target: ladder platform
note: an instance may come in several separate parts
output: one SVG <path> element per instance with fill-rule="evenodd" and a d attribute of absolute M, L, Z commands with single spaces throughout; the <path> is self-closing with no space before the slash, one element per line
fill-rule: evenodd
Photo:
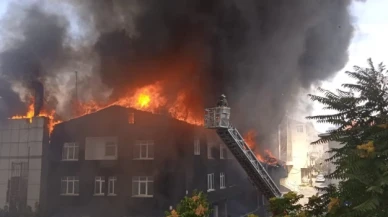
<path fill-rule="evenodd" d="M 209 129 L 216 129 L 217 134 L 224 143 L 235 157 L 247 174 L 250 179 L 254 185 L 265 197 L 269 199 L 273 197 L 282 197 L 281 192 L 264 167 L 246 143 L 243 138 L 239 132 L 236 128 L 232 127 L 229 121 L 230 113 L 230 109 L 227 104 L 226 97 L 222 94 L 219 103 L 218 101 L 217 107 L 205 109 L 205 127 Z"/>

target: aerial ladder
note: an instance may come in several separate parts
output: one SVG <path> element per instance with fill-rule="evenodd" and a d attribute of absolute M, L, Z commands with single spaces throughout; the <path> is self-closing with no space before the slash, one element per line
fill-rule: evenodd
<path fill-rule="evenodd" d="M 246 143 L 237 129 L 231 125 L 229 120 L 230 116 L 230 108 L 228 105 L 225 95 L 222 95 L 216 107 L 205 109 L 205 128 L 210 129 L 216 129 L 216 132 L 243 168 L 257 189 L 268 199 L 274 197 L 281 197 L 282 195 L 279 189 L 264 167 Z"/>

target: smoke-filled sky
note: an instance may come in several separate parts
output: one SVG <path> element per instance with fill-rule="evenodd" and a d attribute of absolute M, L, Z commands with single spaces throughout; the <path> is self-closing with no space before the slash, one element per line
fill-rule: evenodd
<path fill-rule="evenodd" d="M 387 37 L 388 39 L 388 16 L 385 12 L 385 8 L 388 8 L 388 1 L 384 0 L 369 0 L 364 3 L 357 2 L 352 4 L 351 11 L 355 17 L 354 21 L 356 29 L 355 34 L 349 49 L 349 60 L 345 67 L 332 79 L 322 83 L 323 88 L 329 89 L 335 91 L 335 89 L 340 88 L 341 84 L 345 82 L 349 82 L 349 77 L 343 72 L 352 70 L 354 65 L 365 67 L 367 67 L 367 58 L 371 58 L 376 63 L 384 62 L 386 65 L 388 62 L 386 52 L 388 48 Z M 313 113 L 315 114 L 330 113 L 330 111 L 322 110 L 322 106 L 315 104 Z M 316 127 L 319 131 L 324 132 L 331 126 L 326 124 L 316 124 Z"/>
<path fill-rule="evenodd" d="M 70 102 L 74 94 L 74 72 L 79 71 L 79 96 L 81 100 L 103 100 L 120 98 L 128 90 L 163 80 L 168 98 L 175 98 L 178 92 L 185 91 L 188 96 L 185 104 L 192 104 L 196 111 L 212 104 L 219 94 L 226 93 L 233 109 L 233 121 L 244 130 L 253 128 L 266 135 L 276 126 L 287 110 L 292 110 L 301 90 L 331 78 L 348 62 L 348 47 L 354 32 L 353 19 L 348 10 L 351 0 L 300 0 L 296 1 L 278 0 L 193 0 L 189 1 L 175 0 L 87 0 L 83 1 L 65 0 L 60 2 L 27 0 L 9 4 L 2 0 L 1 36 L 0 71 L 2 82 L 0 93 L 3 99 L 3 114 L 11 115 L 22 109 L 16 96 L 25 101 L 32 80 L 40 80 L 45 86 L 45 106 L 55 108 L 58 114 L 64 117 L 69 116 Z"/>

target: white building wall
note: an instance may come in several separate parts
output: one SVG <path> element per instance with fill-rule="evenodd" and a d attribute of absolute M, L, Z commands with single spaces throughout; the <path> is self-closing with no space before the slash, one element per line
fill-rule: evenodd
<path fill-rule="evenodd" d="M 33 118 L 31 123 L 27 119 L 10 120 L 0 123 L 0 206 L 1 208 L 8 204 L 7 199 L 8 184 L 11 177 L 12 165 L 14 163 L 25 163 L 27 166 L 27 171 L 26 178 L 28 179 L 27 184 L 27 204 L 33 208 L 38 201 L 39 203 L 41 175 L 42 150 L 44 135 L 46 123 L 46 119 L 41 117 Z"/>
<path fill-rule="evenodd" d="M 341 148 L 343 145 L 338 142 L 334 141 L 330 141 L 328 145 L 329 145 L 329 150 L 333 148 Z M 329 165 L 329 172 L 331 173 L 335 171 L 336 169 L 336 165 L 334 165 L 334 164 L 330 162 Z M 329 179 L 329 184 L 331 184 L 338 185 L 340 181 L 341 180 L 333 179 Z M 330 153 L 329 157 L 330 156 L 331 157 L 334 153 Z"/>
<path fill-rule="evenodd" d="M 289 137 L 288 142 L 291 143 L 292 149 L 292 160 L 287 163 L 289 169 L 288 173 L 288 177 L 283 180 L 281 180 L 282 184 L 294 191 L 297 191 L 299 187 L 302 183 L 302 169 L 308 168 L 310 164 L 310 154 L 313 149 L 316 152 L 322 152 L 325 148 L 321 145 L 313 147 L 310 144 L 318 139 L 318 133 L 315 129 L 311 123 L 298 121 L 288 118 L 288 124 L 287 137 Z"/>
<path fill-rule="evenodd" d="M 306 126 L 303 122 L 294 121 L 290 119 L 289 122 L 289 127 L 288 132 L 290 139 L 292 147 L 292 159 L 291 166 L 289 171 L 288 176 L 285 181 L 287 186 L 293 190 L 297 190 L 299 186 L 302 182 L 302 168 L 307 168 L 307 156 L 309 144 L 308 140 L 308 136 L 306 130 Z M 302 129 L 302 131 L 299 130 Z"/>

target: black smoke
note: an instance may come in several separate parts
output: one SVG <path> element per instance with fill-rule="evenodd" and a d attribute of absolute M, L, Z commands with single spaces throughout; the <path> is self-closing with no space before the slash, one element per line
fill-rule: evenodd
<path fill-rule="evenodd" d="M 19 97 L 18 101 L 28 103 L 34 102 L 35 112 L 36 117 L 43 105 L 44 98 L 43 94 L 44 90 L 42 82 L 51 77 L 57 76 L 57 70 L 66 65 L 69 58 L 65 44 L 67 25 L 67 20 L 59 16 L 45 13 L 36 5 L 28 7 L 21 5 L 11 4 L 2 21 L 3 26 L 2 32 L 10 36 L 5 38 L 5 50 L 0 53 L 0 69 L 2 81 L 9 87 L 16 82 L 22 84 L 28 93 L 24 94 L 23 96 Z M 7 110 L 11 111 L 15 114 L 22 114 L 19 107 L 6 103 Z M 10 89 L 3 89 L 0 94 L 7 98 L 13 96 L 11 100 L 15 101 L 14 93 L 9 93 Z"/>
<path fill-rule="evenodd" d="M 38 78 L 46 85 L 61 73 L 59 69 L 76 69 L 80 54 L 86 50 L 97 57 L 98 61 L 93 62 L 93 76 L 101 78 L 102 83 L 113 90 L 111 97 L 117 97 L 129 86 L 139 86 L 152 83 L 168 76 L 178 81 L 179 85 L 169 85 L 172 93 L 186 87 L 191 91 L 191 103 L 201 106 L 214 106 L 220 94 L 225 93 L 232 108 L 233 122 L 242 129 L 255 128 L 263 135 L 269 133 L 291 107 L 300 88 L 308 88 L 312 85 L 331 77 L 346 64 L 348 57 L 347 51 L 353 32 L 353 28 L 348 8 L 351 0 L 297 0 L 293 1 L 283 0 L 145 0 L 140 1 L 128 0 L 88 0 L 82 1 L 68 0 L 61 3 L 64 9 L 49 10 L 41 5 L 50 5 L 50 0 L 38 6 L 9 7 L 6 17 L 17 17 L 22 10 L 24 14 L 17 27 L 8 25 L 8 32 L 17 29 L 22 37 L 9 36 L 7 40 L 13 43 L 0 55 L 1 73 L 7 75 L 9 81 L 29 81 L 33 78 Z M 79 37 L 71 37 L 70 23 L 77 27 Z M 83 88 L 91 88 L 97 84 L 83 84 Z M 199 101 L 193 96 L 201 96 Z M 59 94 L 55 92 L 47 95 Z"/>
<path fill-rule="evenodd" d="M 16 114 L 22 114 L 27 108 L 27 107 L 24 103 L 20 101 L 19 95 L 16 92 L 12 91 L 11 87 L 9 83 L 5 81 L 0 79 L 0 120 L 8 118 Z"/>
<path fill-rule="evenodd" d="M 34 93 L 34 117 L 40 116 L 39 115 L 41 110 L 43 106 L 44 100 L 44 88 L 42 83 L 38 81 L 32 81 L 31 89 L 33 89 Z"/>

